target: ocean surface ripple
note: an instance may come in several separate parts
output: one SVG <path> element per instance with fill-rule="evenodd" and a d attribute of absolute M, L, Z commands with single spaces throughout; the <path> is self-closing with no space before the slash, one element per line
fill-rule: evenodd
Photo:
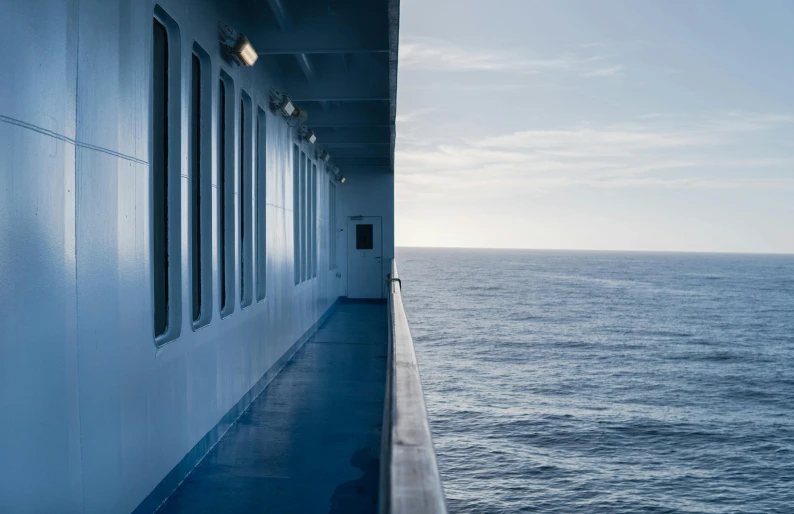
<path fill-rule="evenodd" d="M 433 435 L 451 513 L 586 512 L 647 513 L 794 513 L 794 256 L 485 250 L 401 249 L 397 251 L 404 301 L 417 351 Z"/>

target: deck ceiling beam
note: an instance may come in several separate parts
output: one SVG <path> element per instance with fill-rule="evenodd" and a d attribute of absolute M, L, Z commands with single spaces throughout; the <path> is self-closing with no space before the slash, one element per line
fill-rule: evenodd
<path fill-rule="evenodd" d="M 353 156 L 331 156 L 334 164 L 341 169 L 346 166 L 375 167 L 386 167 L 391 166 L 390 157 Z"/>
<path fill-rule="evenodd" d="M 366 127 L 348 126 L 333 128 L 323 127 L 310 122 L 311 120 L 306 124 L 314 130 L 318 138 L 327 144 L 360 144 L 389 142 L 390 138 L 389 126 L 385 125 L 380 127 Z"/>
<path fill-rule="evenodd" d="M 370 169 L 384 169 L 391 170 L 391 166 L 387 165 L 352 165 L 348 164 L 343 166 L 345 167 L 342 171 L 344 171 L 344 169 L 357 169 L 365 168 Z"/>
<path fill-rule="evenodd" d="M 352 158 L 384 158 L 389 157 L 390 147 L 386 145 L 371 145 L 361 146 L 361 145 L 346 147 L 325 147 L 319 139 L 317 144 L 322 148 L 327 149 L 333 159 Z"/>
<path fill-rule="evenodd" d="M 322 109 L 320 102 L 296 102 L 300 108 L 308 109 L 309 115 L 307 125 L 312 127 L 339 126 L 350 129 L 372 125 L 384 125 L 390 128 L 388 106 L 383 102 L 368 104 L 352 102 L 330 103 L 326 109 Z"/>
<path fill-rule="evenodd" d="M 314 94 L 309 93 L 302 95 L 297 95 L 291 94 L 290 97 L 295 103 L 306 102 L 385 102 L 391 99 L 387 96 L 380 95 L 374 96 L 361 96 L 357 95 L 341 96 L 332 96 L 319 92 Z"/>
<path fill-rule="evenodd" d="M 298 65 L 306 80 L 306 81 L 310 83 L 315 81 L 316 73 L 310 57 L 308 54 L 301 53 L 295 55 Z"/>
<path fill-rule="evenodd" d="M 336 54 L 381 53 L 389 52 L 388 27 L 388 19 L 378 20 L 374 23 L 367 17 L 366 2 L 361 2 L 366 12 L 358 13 L 355 9 L 350 12 L 329 15 L 327 9 L 307 8 L 297 17 L 293 17 L 286 6 L 293 4 L 290 0 L 268 0 L 268 5 L 280 30 L 257 29 L 246 34 L 258 53 L 263 55 L 296 54 Z"/>
<path fill-rule="evenodd" d="M 341 47 L 327 48 L 305 47 L 298 47 L 293 49 L 262 49 L 256 48 L 257 53 L 261 55 L 295 55 L 299 54 L 316 55 L 321 54 L 338 55 L 342 62 L 343 67 L 346 67 L 349 58 L 349 54 L 383 54 L 388 53 L 388 49 L 376 48 L 371 48 L 351 47 L 347 48 Z"/>
<path fill-rule="evenodd" d="M 371 128 L 388 128 L 393 125 L 386 123 L 332 123 L 320 124 L 312 123 L 311 125 L 313 129 L 322 129 L 326 128 L 335 129 L 348 129 Z"/>
<path fill-rule="evenodd" d="M 283 32 L 290 30 L 293 26 L 292 19 L 285 5 L 286 0 L 268 0 L 268 5 L 276 21 Z"/>
<path fill-rule="evenodd" d="M 293 27 L 293 23 L 292 18 L 285 4 L 285 0 L 268 0 L 268 4 L 273 15 L 282 32 L 289 32 Z M 297 61 L 298 65 L 308 82 L 313 82 L 316 75 L 311 61 L 310 54 L 303 52 L 293 53 Z M 271 52 L 270 55 L 276 55 Z"/>
<path fill-rule="evenodd" d="M 388 75 L 375 60 L 366 58 L 356 59 L 351 62 L 348 70 L 343 69 L 337 61 L 310 57 L 303 54 L 296 55 L 298 65 L 292 73 L 285 74 L 277 80 L 277 88 L 287 94 L 294 101 L 333 101 L 338 98 L 340 102 L 354 99 L 361 101 L 389 100 L 389 80 Z"/>
<path fill-rule="evenodd" d="M 321 146 L 328 148 L 338 148 L 359 147 L 386 146 L 390 146 L 390 141 L 381 141 L 379 142 L 322 142 Z"/>

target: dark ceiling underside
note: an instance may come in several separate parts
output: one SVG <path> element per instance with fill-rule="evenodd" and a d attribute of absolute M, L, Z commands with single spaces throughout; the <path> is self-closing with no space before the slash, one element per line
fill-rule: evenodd
<path fill-rule="evenodd" d="M 288 95 L 298 107 L 309 110 L 309 117 L 306 126 L 314 130 L 318 138 L 317 146 L 329 150 L 333 162 L 343 173 L 346 168 L 369 168 L 393 171 L 395 134 L 399 0 L 238 0 L 238 6 L 247 21 L 246 34 L 260 56 L 257 66 L 264 66 L 273 78 L 275 87 Z"/>

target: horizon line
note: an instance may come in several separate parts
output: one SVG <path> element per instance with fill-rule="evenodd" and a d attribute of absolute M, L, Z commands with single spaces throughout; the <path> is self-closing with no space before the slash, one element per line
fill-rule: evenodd
<path fill-rule="evenodd" d="M 541 248 L 519 247 L 485 247 L 463 246 L 426 246 L 404 245 L 395 245 L 395 249 L 438 249 L 461 250 L 509 250 L 518 251 L 522 250 L 537 251 L 582 252 L 621 253 L 659 253 L 692 254 L 733 255 L 779 256 L 794 256 L 794 252 L 773 252 L 765 251 L 761 252 L 743 251 L 688 250 L 637 250 L 615 249 L 596 249 L 574 248 Z"/>

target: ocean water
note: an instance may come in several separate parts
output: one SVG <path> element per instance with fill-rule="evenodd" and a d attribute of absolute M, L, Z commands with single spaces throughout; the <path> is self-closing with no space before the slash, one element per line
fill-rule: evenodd
<path fill-rule="evenodd" d="M 450 513 L 582 513 L 794 513 L 794 256 L 483 250 L 402 249 L 396 250 L 404 300 L 417 351 L 436 450 Z"/>

